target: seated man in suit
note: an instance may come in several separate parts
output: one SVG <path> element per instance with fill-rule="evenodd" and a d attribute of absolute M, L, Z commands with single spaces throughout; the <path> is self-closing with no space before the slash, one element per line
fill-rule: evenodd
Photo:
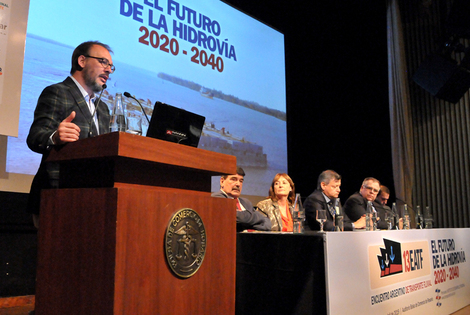
<path fill-rule="evenodd" d="M 260 213 L 255 211 L 251 203 L 248 199 L 240 197 L 243 185 L 245 173 L 241 167 L 237 167 L 237 174 L 231 175 L 225 175 L 221 177 L 220 182 L 221 191 L 215 192 L 211 195 L 215 197 L 237 199 L 237 210 L 236 214 L 237 226 L 237 231 L 239 232 L 247 229 L 251 229 L 265 231 L 271 231 L 271 221 L 265 216 Z"/>
<path fill-rule="evenodd" d="M 390 210 L 391 211 L 390 207 L 387 206 L 388 201 L 390 196 L 390 191 L 387 186 L 381 185 L 380 186 L 380 190 L 375 201 L 382 205 L 386 210 Z"/>
<path fill-rule="evenodd" d="M 381 185 L 380 186 L 380 190 L 375 201 L 382 207 L 384 212 L 384 217 L 387 212 L 390 217 L 393 214 L 391 208 L 387 205 L 390 195 L 390 191 L 387 186 Z"/>
<path fill-rule="evenodd" d="M 361 217 L 365 214 L 367 206 L 367 201 L 372 201 L 373 211 L 377 212 L 377 219 L 378 217 L 377 227 L 380 229 L 387 229 L 387 225 L 385 221 L 385 213 L 384 209 L 381 204 L 375 201 L 377 195 L 380 190 L 380 182 L 376 179 L 372 177 L 368 177 L 364 179 L 364 180 L 359 191 L 349 197 L 346 202 L 343 209 L 350 219 L 354 220 Z"/>
<path fill-rule="evenodd" d="M 326 210 L 327 216 L 327 220 L 324 224 L 324 231 L 334 231 L 334 222 L 335 206 L 338 205 L 341 209 L 341 204 L 338 197 L 340 192 L 341 180 L 341 176 L 333 170 L 326 170 L 319 175 L 317 184 L 317 188 L 311 195 L 307 197 L 303 205 L 305 209 L 306 218 L 308 225 L 311 230 L 320 230 L 320 226 L 316 219 L 316 210 Z M 356 222 L 353 222 L 343 213 L 344 230 L 352 231 L 355 228 L 360 229 L 365 227 L 365 216 L 360 217 Z"/>

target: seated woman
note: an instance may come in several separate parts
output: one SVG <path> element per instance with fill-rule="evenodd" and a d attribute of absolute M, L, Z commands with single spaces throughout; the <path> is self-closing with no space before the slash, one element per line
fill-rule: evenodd
<path fill-rule="evenodd" d="M 269 192 L 269 197 L 265 200 L 260 201 L 257 205 L 257 210 L 265 214 L 270 219 L 272 226 L 270 231 L 283 231 L 292 232 L 293 230 L 292 210 L 295 197 L 295 187 L 291 178 L 286 173 L 277 173 L 272 182 Z"/>

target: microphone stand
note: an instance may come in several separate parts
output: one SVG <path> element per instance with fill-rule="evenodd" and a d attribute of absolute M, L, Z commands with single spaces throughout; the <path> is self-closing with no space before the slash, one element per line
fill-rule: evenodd
<path fill-rule="evenodd" d="M 128 92 L 124 92 L 124 96 L 126 96 L 126 97 L 134 99 L 139 105 L 140 106 L 142 111 L 146 118 L 146 119 L 150 125 L 150 121 L 141 103 L 134 97 L 129 93 Z"/>
<path fill-rule="evenodd" d="M 89 126 L 89 132 L 88 137 L 93 137 L 92 126 L 92 125 L 94 121 L 94 117 L 95 115 L 104 90 L 105 89 L 107 88 L 107 85 L 105 84 L 102 85 L 102 89 L 101 91 L 97 102 L 95 102 L 95 105 L 91 120 Z M 98 126 L 97 128 L 99 128 Z M 98 131 L 99 133 L 99 130 Z"/>

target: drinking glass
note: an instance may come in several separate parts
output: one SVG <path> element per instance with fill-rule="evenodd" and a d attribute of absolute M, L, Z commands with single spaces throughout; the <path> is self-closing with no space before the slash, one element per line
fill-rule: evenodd
<path fill-rule="evenodd" d="M 433 217 L 428 206 L 425 208 L 424 215 L 424 219 L 425 229 L 432 229 L 433 227 Z"/>
<path fill-rule="evenodd" d="M 127 128 L 126 132 L 133 134 L 140 135 L 142 135 L 142 122 L 141 117 L 133 116 L 128 116 L 127 119 Z"/>
<path fill-rule="evenodd" d="M 327 218 L 326 210 L 316 210 L 316 222 L 317 220 L 320 224 L 320 232 L 323 232 L 323 225 Z"/>

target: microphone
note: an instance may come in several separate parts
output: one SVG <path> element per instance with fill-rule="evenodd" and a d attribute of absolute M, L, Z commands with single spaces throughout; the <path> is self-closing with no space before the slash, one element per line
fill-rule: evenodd
<path fill-rule="evenodd" d="M 124 92 L 124 96 L 126 96 L 126 97 L 134 99 L 140 106 L 142 110 L 142 111 L 146 118 L 149 124 L 150 124 L 150 121 L 143 107 L 139 101 L 129 93 L 128 92 Z"/>
<path fill-rule="evenodd" d="M 89 125 L 89 132 L 88 137 L 92 137 L 93 135 L 92 129 L 92 125 L 94 121 L 94 117 L 95 115 L 104 90 L 105 88 L 106 90 L 107 86 L 108 85 L 104 84 L 102 85 L 102 89 L 97 102 L 95 102 L 95 106 Z M 99 128 L 98 126 L 97 128 Z"/>
<path fill-rule="evenodd" d="M 404 200 L 400 199 L 401 198 L 396 197 L 396 200 L 402 202 L 403 204 L 407 204 L 410 209 L 414 211 L 414 209 L 410 206 L 411 205 Z"/>

